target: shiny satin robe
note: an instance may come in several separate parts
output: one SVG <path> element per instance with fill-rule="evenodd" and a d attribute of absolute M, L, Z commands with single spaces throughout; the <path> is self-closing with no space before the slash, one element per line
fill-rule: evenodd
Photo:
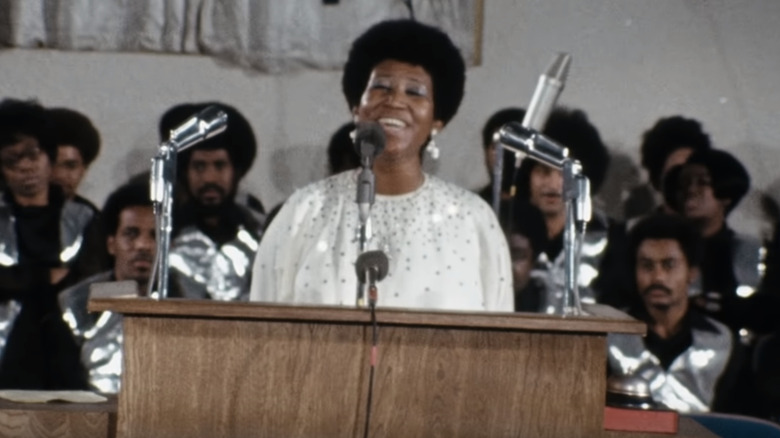
<path fill-rule="evenodd" d="M 90 286 L 95 283 L 111 281 L 113 277 L 111 271 L 93 276 L 74 286 L 62 292 L 59 296 L 59 303 L 63 318 L 71 330 L 73 335 L 81 349 L 81 362 L 87 372 L 89 385 L 91 389 L 104 394 L 115 394 L 119 392 L 121 382 L 123 337 L 122 322 L 121 315 L 107 311 L 96 313 L 88 313 L 87 308 Z"/>
<path fill-rule="evenodd" d="M 95 211 L 86 204 L 72 201 L 64 201 L 60 220 L 60 261 L 66 266 L 73 261 L 81 249 L 84 239 L 83 233 L 85 229 L 95 216 Z M 15 223 L 16 219 L 13 214 L 12 208 L 0 193 L 0 266 L 11 267 L 18 265 L 19 261 L 19 253 Z M 21 302 L 12 298 L 5 301 L 0 301 L 0 360 L 2 360 L 3 354 L 7 339 L 22 308 Z"/>
<path fill-rule="evenodd" d="M 581 301 L 590 304 L 595 303 L 597 297 L 591 285 L 598 276 L 601 262 L 605 254 L 608 243 L 608 226 L 606 218 L 594 214 L 593 221 L 600 221 L 600 228 L 587 230 L 582 240 L 582 244 L 578 267 L 578 284 Z M 537 276 L 544 279 L 545 287 L 545 293 L 540 308 L 542 313 L 559 315 L 564 314 L 565 268 L 565 246 L 553 261 L 549 260 L 544 252 L 540 255 L 535 272 Z"/>
<path fill-rule="evenodd" d="M 734 340 L 729 328 L 711 318 L 702 316 L 710 326 L 706 329 L 694 327 L 692 331 L 693 342 L 689 348 L 673 360 L 667 371 L 663 368 L 659 359 L 646 348 L 642 337 L 638 335 L 616 334 L 608 334 L 608 362 L 611 372 L 616 375 L 637 375 L 648 381 L 653 399 L 667 408 L 684 413 L 707 412 L 711 409 L 718 381 L 725 372 L 734 347 Z"/>
<path fill-rule="evenodd" d="M 178 294 L 186 298 L 197 299 L 209 299 L 223 301 L 248 301 L 252 269 L 266 217 L 262 207 L 256 199 L 246 194 L 238 194 L 229 212 L 240 217 L 241 221 L 233 238 L 221 245 L 215 242 L 195 225 L 187 225 L 177 232 L 171 244 L 170 255 L 170 269 L 171 279 Z"/>

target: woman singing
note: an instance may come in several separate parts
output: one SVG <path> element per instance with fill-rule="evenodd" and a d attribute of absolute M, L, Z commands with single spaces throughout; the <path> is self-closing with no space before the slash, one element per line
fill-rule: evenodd
<path fill-rule="evenodd" d="M 438 29 L 410 20 L 379 22 L 354 41 L 343 73 L 342 88 L 355 122 L 378 122 L 386 135 L 386 146 L 374 163 L 376 200 L 371 210 L 372 236 L 366 247 L 382 251 L 389 257 L 389 274 L 379 285 L 378 306 L 427 309 L 513 311 L 512 276 L 508 249 L 500 227 L 489 205 L 472 193 L 424 173 L 422 169 L 424 150 L 438 154 L 434 138 L 454 116 L 463 96 L 465 77 L 465 63 L 448 36 Z M 251 295 L 253 301 L 339 305 L 354 305 L 356 301 L 359 211 L 355 201 L 358 170 L 349 170 L 297 190 L 287 201 L 271 224 L 262 240 L 254 265 Z"/>

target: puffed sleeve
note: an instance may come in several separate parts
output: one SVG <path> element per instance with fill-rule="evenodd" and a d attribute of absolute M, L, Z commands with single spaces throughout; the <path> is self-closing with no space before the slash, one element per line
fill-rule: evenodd
<path fill-rule="evenodd" d="M 479 234 L 480 250 L 480 271 L 482 279 L 485 307 L 489 311 L 514 312 L 514 298 L 510 255 L 506 239 L 494 213 L 484 201 L 475 197 L 478 202 L 474 203 L 475 216 L 478 220 L 477 229 Z"/>

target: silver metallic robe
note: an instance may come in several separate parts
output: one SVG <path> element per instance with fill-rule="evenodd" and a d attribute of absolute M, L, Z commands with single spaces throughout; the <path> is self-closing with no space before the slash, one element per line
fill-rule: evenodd
<path fill-rule="evenodd" d="M 210 299 L 224 301 L 248 301 L 252 269 L 266 217 L 263 212 L 250 205 L 251 196 L 240 192 L 235 199 L 235 206 L 253 219 L 258 228 L 252 229 L 248 219 L 244 224 L 239 226 L 235 236 L 228 242 L 220 246 L 194 225 L 185 226 L 177 234 L 171 244 L 170 259 L 170 275 L 175 287 L 184 297 L 194 299 Z"/>
<path fill-rule="evenodd" d="M 735 233 L 732 241 L 731 252 L 734 274 L 737 283 L 735 292 L 736 298 L 740 300 L 750 298 L 758 291 L 766 271 L 766 257 L 767 249 L 759 239 L 745 234 Z M 745 327 L 734 327 L 741 343 L 745 345 L 752 344 L 756 336 L 753 331 Z M 703 294 L 700 275 L 689 290 L 689 297 L 695 297 Z M 705 310 L 716 312 L 721 310 L 719 306 L 708 303 Z"/>
<path fill-rule="evenodd" d="M 578 281 L 579 291 L 582 302 L 591 304 L 596 302 L 596 295 L 591 285 L 598 276 L 601 262 L 605 254 L 608 242 L 608 222 L 606 218 L 594 212 L 593 221 L 600 221 L 598 230 L 587 230 L 583 239 L 579 263 Z M 538 268 L 532 275 L 544 279 L 545 285 L 545 294 L 540 305 L 541 312 L 548 314 L 564 314 L 565 270 L 565 251 L 561 250 L 555 260 L 551 261 L 547 258 L 545 253 L 541 254 L 537 264 Z"/>
<path fill-rule="evenodd" d="M 60 218 L 60 261 L 66 266 L 73 261 L 80 250 L 84 239 L 83 232 L 94 216 L 94 211 L 89 206 L 82 203 L 71 201 L 65 201 Z M 19 252 L 15 225 L 16 219 L 13 214 L 12 206 L 8 204 L 0 192 L 0 267 L 12 267 L 19 264 Z M 0 361 L 2 358 L 6 342 L 21 308 L 21 303 L 12 299 L 5 302 L 0 302 Z"/>
<path fill-rule="evenodd" d="M 110 312 L 91 313 L 87 312 L 87 306 L 90 286 L 94 283 L 110 281 L 113 274 L 109 271 L 91 277 L 64 291 L 59 296 L 59 302 L 63 318 L 70 328 L 81 350 L 81 362 L 87 371 L 89 386 L 98 393 L 113 394 L 119 392 L 121 380 L 123 336 L 121 315 Z"/>
<path fill-rule="evenodd" d="M 176 286 L 186 298 L 199 299 L 210 299 L 224 301 L 248 301 L 252 267 L 259 243 L 244 227 L 240 227 L 234 238 L 221 246 L 217 244 L 195 226 L 188 226 L 182 230 L 172 242 L 170 257 L 170 270 L 172 280 L 176 282 Z"/>
<path fill-rule="evenodd" d="M 714 398 L 716 385 L 726 369 L 733 347 L 733 339 L 728 327 L 710 318 L 702 317 L 714 327 L 715 331 L 693 328 L 692 333 L 693 342 L 690 347 L 673 361 L 668 370 L 664 370 L 658 358 L 646 349 L 643 338 L 638 335 L 608 334 L 608 361 L 611 372 L 619 376 L 638 375 L 648 382 L 654 400 L 670 409 L 685 413 L 694 412 L 709 412 Z"/>

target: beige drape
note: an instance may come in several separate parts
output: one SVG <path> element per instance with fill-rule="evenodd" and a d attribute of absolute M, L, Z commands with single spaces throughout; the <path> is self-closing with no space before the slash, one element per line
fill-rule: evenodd
<path fill-rule="evenodd" d="M 369 26 L 383 19 L 409 17 L 409 10 L 402 0 L 340 0 L 336 5 L 325 5 L 322 0 L 0 0 L 0 44 L 6 47 L 127 52 L 151 52 L 212 55 L 244 67 L 271 73 L 285 72 L 301 68 L 331 69 L 343 66 L 351 41 Z M 416 20 L 442 27 L 454 39 L 469 64 L 479 63 L 479 49 L 481 28 L 482 0 L 412 0 Z"/>

